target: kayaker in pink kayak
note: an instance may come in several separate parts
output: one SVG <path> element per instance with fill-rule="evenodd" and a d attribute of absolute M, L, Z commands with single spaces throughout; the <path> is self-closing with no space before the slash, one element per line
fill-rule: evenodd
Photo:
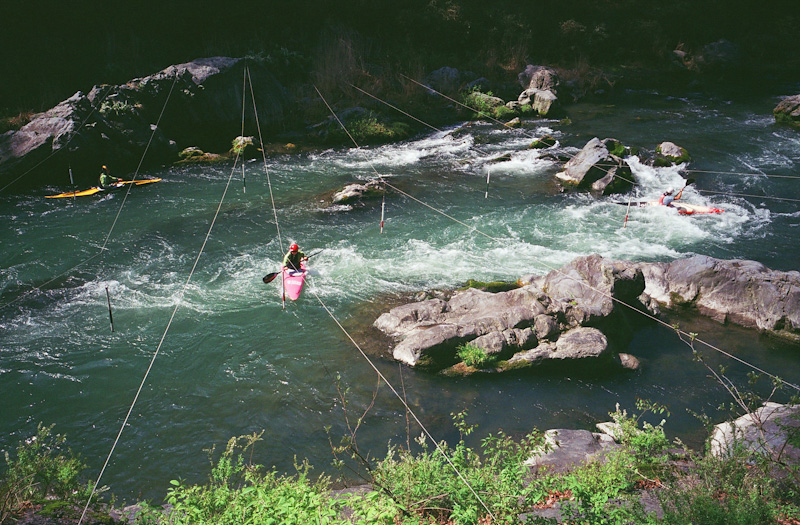
<path fill-rule="evenodd" d="M 291 270 L 300 270 L 302 262 L 308 259 L 308 258 L 299 248 L 297 244 L 292 244 L 290 247 L 283 260 L 283 266 Z"/>

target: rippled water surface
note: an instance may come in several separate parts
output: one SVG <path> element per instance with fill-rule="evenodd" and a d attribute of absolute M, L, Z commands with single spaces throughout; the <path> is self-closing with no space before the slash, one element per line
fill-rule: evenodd
<path fill-rule="evenodd" d="M 124 193 L 74 200 L 42 198 L 68 188 L 52 187 L 31 194 L 0 194 L 2 256 L 0 286 L 0 447 L 7 450 L 35 430 L 37 422 L 54 423 L 88 463 L 90 478 L 100 470 L 146 372 L 150 372 L 102 481 L 118 496 L 161 498 L 170 479 L 203 480 L 209 464 L 204 450 L 233 436 L 265 430 L 254 460 L 291 472 L 294 457 L 307 458 L 321 471 L 329 469 L 332 457 L 326 426 L 337 443 L 346 428 L 337 386 L 347 390 L 352 419 L 369 406 L 378 381 L 374 372 L 328 312 L 370 350 L 362 329 L 402 293 L 459 286 L 467 280 L 513 280 L 524 274 L 541 274 L 586 254 L 640 261 L 667 261 L 694 254 L 753 259 L 779 270 L 798 270 L 800 210 L 800 132 L 775 126 L 771 111 L 781 96 L 798 92 L 800 85 L 781 93 L 742 100 L 719 95 L 631 92 L 617 100 L 571 107 L 570 122 L 537 119 L 518 131 L 487 123 L 453 128 L 389 146 L 272 156 L 267 161 L 283 247 L 296 240 L 307 253 L 323 250 L 310 261 L 314 272 L 301 299 L 282 308 L 277 282 L 262 284 L 262 275 L 277 270 L 281 252 L 263 161 L 246 164 L 246 193 L 237 168 L 220 207 L 233 166 L 172 167 L 140 174 L 165 180 Z M 639 331 L 627 350 L 644 361 L 642 372 L 599 376 L 534 374 L 450 379 L 415 371 L 374 355 L 373 359 L 438 439 L 455 439 L 450 413 L 468 409 L 470 421 L 479 425 L 474 442 L 499 429 L 516 436 L 535 428 L 591 428 L 619 403 L 630 410 L 638 397 L 666 403 L 672 412 L 667 431 L 696 445 L 703 437 L 701 425 L 685 409 L 714 414 L 726 395 L 669 329 L 653 326 Z M 633 209 L 624 228 L 625 207 L 612 203 L 627 198 L 558 193 L 552 178 L 561 165 L 541 151 L 526 149 L 532 137 L 547 133 L 558 139 L 557 154 L 574 155 L 591 137 L 610 137 L 650 150 L 666 139 L 686 147 L 694 159 L 688 166 L 697 182 L 683 193 L 685 201 L 725 208 L 720 216 L 682 217 L 663 209 Z M 796 383 L 800 380 L 798 347 L 746 330 L 691 318 L 676 320 L 718 347 Z M 402 406 L 383 385 L 359 432 L 359 445 L 381 457 L 389 441 L 406 442 L 406 418 Z M 381 200 L 352 209 L 330 207 L 330 193 L 351 182 L 370 180 L 377 172 L 413 198 L 390 191 L 385 200 L 385 232 L 380 234 Z M 633 199 L 655 199 L 666 186 L 683 187 L 679 168 L 653 169 L 631 157 L 628 161 L 639 183 Z M 728 365 L 731 377 L 743 379 L 748 369 L 714 353 L 709 362 Z M 112 304 L 115 332 L 109 330 L 108 299 Z M 205 240 L 218 207 L 220 213 Z"/>

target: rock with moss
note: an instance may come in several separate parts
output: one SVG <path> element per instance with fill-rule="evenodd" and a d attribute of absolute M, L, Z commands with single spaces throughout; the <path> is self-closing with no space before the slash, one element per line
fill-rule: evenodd
<path fill-rule="evenodd" d="M 208 164 L 220 162 L 228 160 L 228 156 L 221 155 L 219 154 L 206 152 L 196 147 L 187 147 L 178 154 L 179 159 L 175 164 Z"/>
<path fill-rule="evenodd" d="M 546 149 L 555 146 L 557 142 L 556 139 L 549 135 L 545 135 L 536 139 L 530 144 L 529 149 Z"/>
<path fill-rule="evenodd" d="M 784 124 L 800 129 L 800 94 L 784 98 L 773 110 L 773 114 L 777 123 Z"/>
<path fill-rule="evenodd" d="M 691 157 L 686 149 L 671 142 L 666 141 L 659 144 L 656 148 L 653 163 L 654 167 L 666 167 L 686 163 L 690 161 Z"/>
<path fill-rule="evenodd" d="M 613 366 L 609 358 L 612 346 L 624 343 L 626 333 L 630 333 L 630 323 L 624 319 L 627 311 L 616 308 L 611 296 L 633 305 L 645 289 L 641 272 L 595 256 L 578 259 L 566 267 L 531 281 L 520 288 L 492 293 L 470 288 L 457 292 L 449 299 L 432 299 L 400 306 L 382 314 L 373 325 L 397 342 L 392 351 L 396 359 L 412 366 L 437 370 L 451 367 L 459 361 L 457 348 L 467 343 L 503 360 L 493 370 L 511 370 L 528 367 L 546 361 L 557 363 L 573 362 L 591 357 L 603 359 Z M 613 333 L 615 338 L 613 345 L 603 333 Z"/>
<path fill-rule="evenodd" d="M 624 162 L 624 157 L 630 154 L 630 148 L 613 138 L 600 139 L 596 137 L 589 141 L 579 153 L 566 162 L 562 171 L 554 175 L 563 188 L 597 192 L 604 195 L 626 191 L 633 186 L 633 176 L 629 166 Z"/>

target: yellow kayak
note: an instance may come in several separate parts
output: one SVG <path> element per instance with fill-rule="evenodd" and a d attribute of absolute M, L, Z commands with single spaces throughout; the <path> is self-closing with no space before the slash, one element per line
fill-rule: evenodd
<path fill-rule="evenodd" d="M 100 193 L 104 193 L 124 187 L 125 185 L 132 184 L 136 186 L 158 182 L 162 180 L 161 178 L 156 178 L 154 179 L 145 179 L 133 181 L 120 181 L 106 188 L 94 187 L 85 190 L 69 192 L 53 195 L 44 196 L 47 198 L 57 198 L 78 197 L 94 195 Z"/>

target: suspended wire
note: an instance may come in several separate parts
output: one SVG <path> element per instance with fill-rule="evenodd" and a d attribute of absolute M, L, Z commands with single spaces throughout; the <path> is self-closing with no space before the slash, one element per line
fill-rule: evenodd
<path fill-rule="evenodd" d="M 249 70 L 247 66 L 247 76 L 249 83 L 255 118 L 255 120 L 258 132 L 265 172 L 266 176 L 276 229 L 279 242 L 279 247 L 282 257 L 284 253 L 281 234 L 278 219 L 276 205 L 273 190 L 271 183 L 270 174 L 268 169 L 266 155 L 259 121 L 252 81 Z"/>
<path fill-rule="evenodd" d="M 66 149 L 67 147 L 77 135 L 78 133 L 88 121 L 97 109 L 95 106 L 90 104 L 91 110 L 89 114 L 81 123 L 78 127 L 70 136 L 66 143 L 60 148 L 53 151 L 39 162 L 1 188 L 0 187 L 0 192 L 5 190 L 16 182 L 29 174 L 51 158 L 59 152 Z M 105 100 L 112 92 L 113 90 L 109 88 L 105 95 L 100 100 L 97 106 L 102 106 L 102 104 Z"/>
<path fill-rule="evenodd" d="M 23 299 L 36 291 L 41 291 L 41 289 L 75 270 L 94 259 L 104 254 L 105 250 L 116 224 L 121 214 L 131 190 L 134 184 L 129 184 L 117 213 L 101 246 L 98 253 L 61 272 L 54 277 L 40 285 L 27 291 L 11 301 L 0 306 L 0 311 Z M 174 80 L 158 118 L 155 128 L 152 130 L 150 138 L 142 155 L 133 177 L 133 182 L 137 178 L 144 159 L 148 151 L 171 96 L 178 77 L 176 72 Z"/>
<path fill-rule="evenodd" d="M 414 419 L 420 426 L 423 431 L 436 446 L 437 449 L 481 504 L 490 516 L 494 519 L 494 515 L 456 466 L 452 462 L 446 453 L 429 432 L 406 402 L 391 384 L 372 362 L 323 302 L 316 292 L 310 291 L 317 299 L 328 314 L 350 340 L 368 363 L 401 402 Z M 333 110 L 319 90 L 314 86 L 315 89 L 323 101 L 347 135 L 351 138 L 356 147 L 360 149 L 358 144 Z M 394 189 L 392 185 L 388 184 L 370 162 L 370 165 L 378 176 L 385 184 Z"/>
<path fill-rule="evenodd" d="M 723 192 L 711 190 L 698 189 L 697 192 L 702 193 L 715 194 L 742 197 L 746 197 L 758 199 L 764 199 L 782 201 L 792 202 L 796 202 L 800 203 L 800 199 L 775 197 L 760 195 L 727 192 Z"/>
<path fill-rule="evenodd" d="M 166 108 L 178 79 L 177 71 L 176 70 L 175 77 L 168 93 L 167 97 L 156 122 L 155 126 L 152 130 L 150 137 L 132 178 L 134 182 L 137 178 L 140 170 L 147 153 L 151 145 Z M 105 241 L 102 246 L 101 250 L 104 250 L 109 240 L 115 226 L 122 212 L 123 208 L 132 189 L 133 184 L 129 184 L 116 216 L 110 228 Z"/>
<path fill-rule="evenodd" d="M 434 444 L 436 448 L 450 466 L 456 473 L 462 482 L 468 487 L 471 492 L 490 516 L 495 519 L 494 515 L 483 500 L 453 462 L 451 460 L 446 452 L 439 443 L 432 435 L 405 400 L 398 392 L 384 375 L 380 371 L 348 332 L 337 319 L 315 291 L 311 288 L 310 292 L 319 302 L 322 307 L 328 314 L 334 322 L 347 337 L 378 376 L 388 387 L 394 395 L 401 403 L 407 412 L 421 428 L 424 433 Z"/>
<path fill-rule="evenodd" d="M 654 316 L 622 301 L 601 290 L 562 271 L 532 256 L 532 259 L 549 270 L 569 279 L 597 293 L 606 298 L 648 318 L 674 331 L 680 336 L 684 336 L 740 363 L 747 366 L 756 371 L 799 391 L 800 386 L 789 383 L 770 373 L 709 343 L 673 326 Z M 502 242 L 501 240 L 463 222 L 401 190 L 392 185 L 387 183 L 392 189 L 437 213 L 448 218 L 472 231 L 496 242 Z"/>
<path fill-rule="evenodd" d="M 245 147 L 244 138 L 246 98 L 245 94 L 248 71 L 248 66 L 246 64 L 243 69 L 243 76 L 242 99 L 242 107 L 241 130 L 240 140 L 242 141 L 241 147 L 243 152 Z M 242 165 L 242 171 L 243 193 L 246 193 L 245 168 L 245 164 L 243 160 Z M 245 65 L 246 63 L 246 58 L 245 60 Z"/>
<path fill-rule="evenodd" d="M 691 172 L 696 173 L 719 174 L 726 175 L 749 176 L 753 176 L 775 178 L 800 179 L 800 176 L 782 175 L 773 174 L 757 173 L 734 172 L 726 171 L 698 170 L 700 169 L 683 169 L 683 171 Z"/>
<path fill-rule="evenodd" d="M 126 426 L 133 410 L 144 387 L 165 340 L 168 332 L 181 305 L 191 280 L 210 237 L 216 221 L 219 215 L 239 160 L 238 152 L 220 200 L 202 244 L 187 278 L 177 297 L 177 301 L 161 338 L 126 415 L 93 487 L 78 524 L 82 523 L 89 506 L 104 473 Z"/>

